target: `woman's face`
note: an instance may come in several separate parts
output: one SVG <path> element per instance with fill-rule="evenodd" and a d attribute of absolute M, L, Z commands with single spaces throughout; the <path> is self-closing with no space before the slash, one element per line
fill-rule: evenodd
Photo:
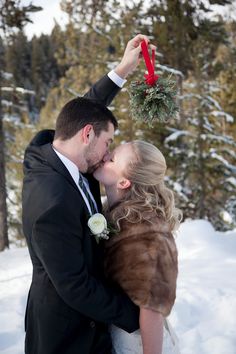
<path fill-rule="evenodd" d="M 130 143 L 126 143 L 115 148 L 106 158 L 104 163 L 101 167 L 97 168 L 93 175 L 99 182 L 103 183 L 105 187 L 114 186 L 118 188 L 125 189 L 121 186 L 127 186 L 127 180 L 125 177 L 125 172 L 130 162 L 134 159 L 132 148 Z"/>

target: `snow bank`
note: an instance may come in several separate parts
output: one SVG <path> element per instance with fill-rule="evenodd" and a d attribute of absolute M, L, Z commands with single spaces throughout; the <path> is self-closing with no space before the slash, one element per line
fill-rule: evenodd
<path fill-rule="evenodd" d="M 201 220 L 186 221 L 182 224 L 176 239 L 179 252 L 179 272 L 176 303 L 169 318 L 180 340 L 181 354 L 236 354 L 236 284 L 235 280 L 236 272 L 236 231 L 222 233 L 216 232 L 209 222 Z M 32 269 L 27 248 L 14 248 L 0 254 L 0 354 L 23 354 L 24 332 L 24 314 L 28 289 L 30 284 Z"/>
<path fill-rule="evenodd" d="M 195 221 L 187 221 L 181 225 L 180 232 L 177 238 L 177 243 L 179 251 L 179 273 L 177 295 L 175 306 L 170 318 L 172 323 L 178 334 L 182 350 L 182 354 L 236 354 L 236 338 L 235 334 L 236 322 L 236 285 L 235 281 L 236 271 L 236 231 L 223 233 L 215 231 L 211 224 L 206 221 L 200 220 Z"/>

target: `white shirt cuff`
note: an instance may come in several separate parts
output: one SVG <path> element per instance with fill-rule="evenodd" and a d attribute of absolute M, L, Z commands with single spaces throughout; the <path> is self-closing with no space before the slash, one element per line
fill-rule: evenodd
<path fill-rule="evenodd" d="M 121 88 L 122 88 L 124 84 L 125 84 L 127 80 L 122 78 L 118 75 L 116 74 L 114 70 L 113 70 L 108 73 L 108 77 L 118 86 Z"/>

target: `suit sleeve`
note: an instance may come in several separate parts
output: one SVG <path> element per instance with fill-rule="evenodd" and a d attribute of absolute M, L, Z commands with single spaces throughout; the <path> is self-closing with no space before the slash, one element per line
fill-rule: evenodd
<path fill-rule="evenodd" d="M 138 318 L 139 314 L 138 307 L 132 303 L 130 299 L 122 292 L 114 293 L 114 291 L 105 286 L 90 274 L 89 274 L 84 257 L 82 249 L 84 233 L 77 210 L 69 205 L 66 205 L 65 201 L 61 201 L 47 211 L 36 221 L 33 229 L 32 244 L 34 249 L 56 290 L 65 303 L 82 314 L 95 320 L 101 322 L 108 324 L 114 324 L 129 332 L 135 331 L 138 327 Z"/>
<path fill-rule="evenodd" d="M 106 106 L 109 106 L 112 101 L 117 94 L 120 90 L 120 87 L 119 87 L 106 75 L 99 80 L 98 80 L 84 96 L 85 97 L 90 99 L 94 99 L 100 101 L 100 103 Z"/>

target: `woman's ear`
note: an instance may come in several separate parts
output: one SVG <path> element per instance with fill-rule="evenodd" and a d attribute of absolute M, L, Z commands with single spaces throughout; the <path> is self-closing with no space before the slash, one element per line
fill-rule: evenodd
<path fill-rule="evenodd" d="M 94 138 L 95 135 L 93 127 L 91 124 L 87 124 L 83 129 L 82 127 L 82 137 L 83 141 L 85 144 L 89 144 Z"/>
<path fill-rule="evenodd" d="M 126 178 L 122 178 L 122 179 L 118 181 L 118 183 L 117 188 L 120 189 L 127 189 L 131 186 L 131 182 L 127 179 Z"/>

